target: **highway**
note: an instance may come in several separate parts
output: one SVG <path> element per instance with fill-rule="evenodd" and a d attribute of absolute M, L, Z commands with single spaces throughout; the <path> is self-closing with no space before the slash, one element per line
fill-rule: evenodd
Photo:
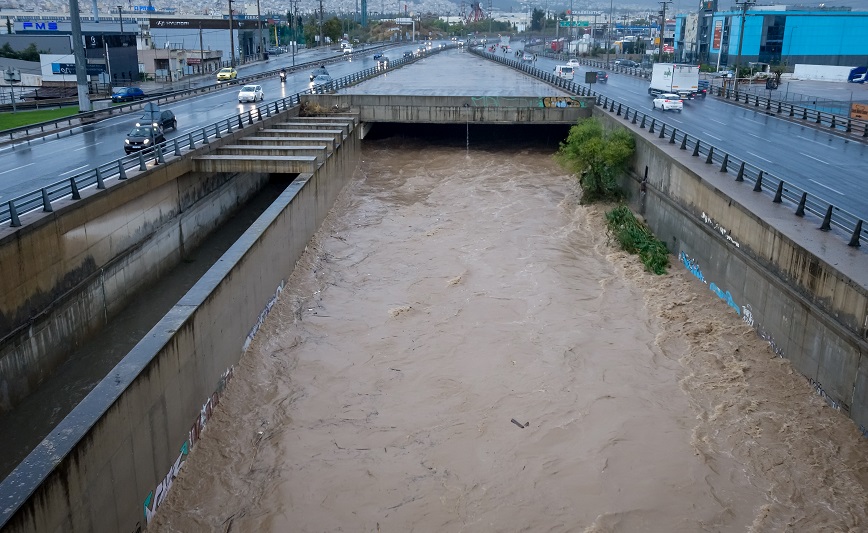
<path fill-rule="evenodd" d="M 848 140 L 825 131 L 769 116 L 763 113 L 709 97 L 685 103 L 684 113 L 655 111 L 661 120 L 724 151 L 734 154 L 761 169 L 841 208 L 868 221 L 868 203 L 865 199 L 862 169 L 866 155 L 866 144 Z M 89 130 L 75 135 L 3 146 L 0 152 L 0 202 L 81 173 L 99 163 L 109 162 L 123 156 L 122 143 L 126 133 L 138 117 L 137 113 L 103 120 Z M 494 63 L 479 61 L 457 49 L 410 65 L 414 76 L 427 84 L 426 94 L 462 94 L 498 96 L 505 77 L 527 77 Z M 237 88 L 192 97 L 165 106 L 177 115 L 178 131 L 167 131 L 167 139 L 183 136 L 204 126 L 251 108 L 256 104 L 238 104 Z M 624 74 L 610 73 L 609 82 L 592 87 L 596 92 L 648 113 L 652 112 L 647 80 Z M 461 55 L 464 61 L 473 61 L 474 78 L 481 76 L 491 80 L 488 84 L 468 83 L 462 88 L 459 80 L 438 80 L 438 62 Z M 282 85 L 276 77 L 254 82 L 263 85 L 266 103 L 306 90 L 309 82 L 307 69 L 289 74 L 287 83 Z M 375 65 L 372 54 L 329 65 L 328 69 L 335 78 Z M 240 76 L 273 70 L 291 64 L 291 55 L 280 55 L 275 59 L 239 69 Z M 307 52 L 296 57 L 298 64 L 335 56 L 333 50 Z M 394 59 L 420 46 L 419 42 L 397 46 L 385 52 Z M 398 94 L 407 89 L 403 83 L 384 84 L 374 82 L 386 94 Z M 541 56 L 535 65 L 542 70 L 552 71 L 557 62 Z M 581 66 L 576 81 L 583 79 L 589 67 Z"/>

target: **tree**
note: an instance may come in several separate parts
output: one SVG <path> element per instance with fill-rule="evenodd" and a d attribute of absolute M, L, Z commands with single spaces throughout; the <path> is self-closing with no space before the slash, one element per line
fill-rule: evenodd
<path fill-rule="evenodd" d="M 632 135 L 622 127 L 607 133 L 597 119 L 586 119 L 571 127 L 566 141 L 562 142 L 555 158 L 563 167 L 579 176 L 579 181 L 583 191 L 581 203 L 585 204 L 600 201 L 613 201 L 621 198 L 623 194 L 616 180 L 626 172 L 635 148 L 635 142 Z"/>
<path fill-rule="evenodd" d="M 545 13 L 542 9 L 534 8 L 532 12 L 531 21 L 531 31 L 543 31 L 543 24 Z"/>

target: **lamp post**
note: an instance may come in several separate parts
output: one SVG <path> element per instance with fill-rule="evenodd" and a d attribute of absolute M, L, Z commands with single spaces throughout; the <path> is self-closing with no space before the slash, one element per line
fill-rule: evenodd
<path fill-rule="evenodd" d="M 228 0 L 229 10 L 229 20 L 230 42 L 231 54 L 230 67 L 235 68 L 235 54 L 234 37 L 232 23 L 233 22 L 232 15 L 232 0 Z"/>
<path fill-rule="evenodd" d="M 659 30 L 658 57 L 658 62 L 662 62 L 665 29 L 666 23 L 666 8 L 667 4 L 672 3 L 672 0 L 665 0 L 658 2 L 662 5 L 661 16 L 661 22 Z"/>
<path fill-rule="evenodd" d="M 120 33 L 123 34 L 123 27 L 122 10 L 122 6 L 117 6 L 118 11 L 120 20 Z"/>
<path fill-rule="evenodd" d="M 612 27 L 614 19 L 613 18 L 613 0 L 610 0 L 610 10 L 609 19 L 607 27 L 606 54 L 606 61 L 607 69 L 609 66 L 609 52 L 610 48 Z"/>
<path fill-rule="evenodd" d="M 260 8 L 260 2 L 261 1 L 257 0 L 256 4 L 257 8 L 257 17 L 258 39 L 258 43 L 257 50 L 259 54 L 259 59 L 263 59 L 264 57 L 263 41 L 262 28 L 262 24 Z"/>
<path fill-rule="evenodd" d="M 742 49 L 744 28 L 745 26 L 746 12 L 750 6 L 754 5 L 754 0 L 743 0 L 745 1 L 735 3 L 741 8 L 742 14 L 740 24 L 739 38 L 737 56 L 736 62 L 735 79 L 736 84 L 738 84 L 738 77 L 740 66 L 741 55 Z"/>

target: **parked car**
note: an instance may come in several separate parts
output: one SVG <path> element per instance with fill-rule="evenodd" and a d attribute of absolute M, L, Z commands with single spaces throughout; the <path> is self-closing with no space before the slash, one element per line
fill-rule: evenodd
<path fill-rule="evenodd" d="M 671 110 L 681 112 L 683 109 L 683 101 L 679 95 L 670 93 L 664 93 L 657 96 L 653 101 L 653 108 L 664 110 L 662 111 Z"/>
<path fill-rule="evenodd" d="M 135 87 L 117 87 L 111 96 L 112 102 L 123 102 L 146 98 L 146 96 L 142 89 Z"/>
<path fill-rule="evenodd" d="M 177 121 L 173 112 L 169 110 L 163 110 L 154 122 L 158 126 L 164 130 L 171 128 L 172 129 L 177 130 Z M 149 114 L 147 114 L 141 116 L 136 126 L 147 126 L 148 122 L 151 118 Z"/>
<path fill-rule="evenodd" d="M 127 154 L 138 151 L 146 150 L 151 150 L 157 144 L 158 144 L 166 141 L 162 128 L 158 126 L 148 125 L 136 125 L 127 135 L 124 142 L 124 149 Z"/>
<path fill-rule="evenodd" d="M 216 77 L 217 81 L 227 81 L 232 80 L 237 78 L 237 72 L 235 68 L 228 67 L 222 69 L 218 72 Z"/>
<path fill-rule="evenodd" d="M 596 72 L 597 76 L 597 83 L 607 83 L 608 79 L 608 73 L 605 71 L 598 71 Z"/>
<path fill-rule="evenodd" d="M 238 99 L 239 103 L 260 101 L 264 100 L 264 93 L 261 85 L 244 85 L 238 93 Z"/>
<path fill-rule="evenodd" d="M 580 62 L 576 59 L 571 59 L 567 61 L 566 65 L 572 67 L 576 69 L 580 67 Z"/>

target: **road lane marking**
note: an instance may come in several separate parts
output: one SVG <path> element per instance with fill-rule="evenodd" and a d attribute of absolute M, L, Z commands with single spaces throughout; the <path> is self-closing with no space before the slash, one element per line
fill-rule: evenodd
<path fill-rule="evenodd" d="M 706 133 L 705 136 L 710 137 L 713 139 L 720 141 L 722 141 L 722 139 Z"/>
<path fill-rule="evenodd" d="M 16 167 L 12 169 L 0 172 L 0 174 L 3 174 L 16 171 L 29 166 L 33 165 L 35 163 L 31 163 L 18 167 Z"/>
<path fill-rule="evenodd" d="M 842 196 L 845 194 L 841 192 L 828 186 L 821 183 L 813 179 L 808 180 L 820 186 L 829 190 Z"/>
<path fill-rule="evenodd" d="M 62 176 L 73 173 L 74 172 L 81 169 L 87 168 L 90 166 L 88 165 L 85 165 L 78 167 L 66 172 L 60 174 L 58 175 Z"/>
<path fill-rule="evenodd" d="M 773 164 L 774 162 L 758 155 L 748 151 L 746 153 L 764 161 L 768 162 Z"/>
<path fill-rule="evenodd" d="M 804 153 L 802 152 L 800 152 L 800 154 L 811 159 L 813 159 L 817 161 L 827 165 L 831 165 L 830 163 L 823 160 Z"/>
<path fill-rule="evenodd" d="M 796 135 L 796 137 L 797 137 L 812 143 L 818 144 L 830 149 L 837 149 L 836 147 L 829 145 L 826 143 L 813 140 L 802 136 Z"/>
<path fill-rule="evenodd" d="M 728 125 L 727 123 L 713 119 L 711 119 L 709 118 L 708 120 L 725 126 Z"/>
<path fill-rule="evenodd" d="M 748 135 L 759 139 L 766 139 L 766 138 L 756 134 L 748 133 L 750 132 L 744 132 Z"/>
<path fill-rule="evenodd" d="M 74 151 L 78 151 L 94 147 L 100 144 L 102 144 L 101 140 L 100 142 L 93 143 L 73 150 Z"/>

